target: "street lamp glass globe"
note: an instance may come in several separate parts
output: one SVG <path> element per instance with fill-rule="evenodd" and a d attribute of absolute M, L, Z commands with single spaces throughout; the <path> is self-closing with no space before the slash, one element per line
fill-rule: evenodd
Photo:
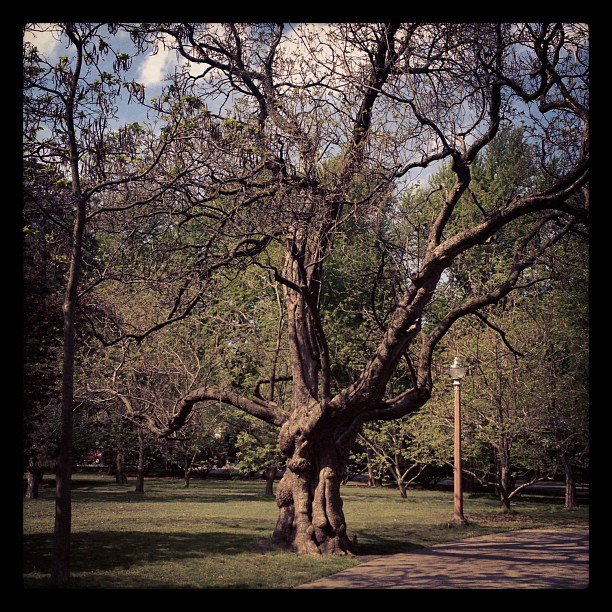
<path fill-rule="evenodd" d="M 462 366 L 460 362 L 459 357 L 455 357 L 453 362 L 449 369 L 452 380 L 460 380 L 465 377 L 466 371 L 466 367 Z"/>

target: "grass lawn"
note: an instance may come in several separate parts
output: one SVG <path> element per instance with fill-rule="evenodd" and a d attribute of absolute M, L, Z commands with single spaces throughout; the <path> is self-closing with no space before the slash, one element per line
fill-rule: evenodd
<path fill-rule="evenodd" d="M 260 482 L 194 480 L 187 490 L 181 480 L 163 479 L 146 480 L 144 495 L 133 493 L 134 481 L 121 487 L 109 476 L 75 474 L 73 484 L 72 586 L 79 588 L 289 588 L 361 563 L 369 556 L 408 551 L 419 547 L 506 530 L 588 522 L 588 507 L 565 511 L 560 503 L 518 501 L 511 516 L 501 513 L 497 501 L 488 496 L 464 495 L 464 512 L 471 524 L 466 528 L 450 528 L 447 523 L 452 515 L 452 492 L 410 490 L 408 499 L 402 500 L 396 490 L 347 485 L 343 487 L 344 506 L 350 538 L 357 536 L 359 557 L 332 558 L 298 555 L 271 547 L 270 537 L 278 514 L 274 499 L 263 496 L 264 484 Z M 53 527 L 54 489 L 43 485 L 39 500 L 24 500 L 23 523 L 23 572 L 25 588 L 48 586 Z"/>

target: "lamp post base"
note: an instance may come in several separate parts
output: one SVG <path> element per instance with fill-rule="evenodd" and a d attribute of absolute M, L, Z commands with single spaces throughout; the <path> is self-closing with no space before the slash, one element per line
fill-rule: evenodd
<path fill-rule="evenodd" d="M 451 525 L 456 526 L 466 526 L 470 524 L 468 522 L 463 515 L 459 515 L 455 514 L 452 518 L 450 522 Z"/>

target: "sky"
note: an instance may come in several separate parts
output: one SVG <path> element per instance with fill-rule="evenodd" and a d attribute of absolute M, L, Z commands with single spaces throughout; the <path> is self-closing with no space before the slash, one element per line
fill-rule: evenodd
<path fill-rule="evenodd" d="M 145 86 L 146 90 L 145 100 L 159 95 L 166 76 L 173 71 L 178 64 L 188 64 L 190 73 L 194 75 L 199 74 L 203 69 L 196 65 L 191 65 L 175 51 L 165 48 L 161 44 L 156 51 L 134 56 L 131 69 L 125 73 L 125 77 L 133 79 Z M 66 54 L 70 57 L 68 40 L 59 41 L 57 31 L 52 31 L 52 24 L 36 24 L 36 29 L 49 28 L 43 32 L 27 31 L 24 38 L 38 48 L 40 54 L 44 56 L 52 63 L 60 56 Z M 282 46 L 289 55 L 296 52 L 304 52 L 305 48 L 300 40 L 299 30 L 308 32 L 313 31 L 319 34 L 324 33 L 327 24 L 286 24 L 285 35 Z M 122 122 L 132 122 L 144 118 L 145 111 L 136 103 L 129 105 L 126 100 L 119 105 L 119 112 Z M 118 52 L 135 53 L 135 48 L 127 32 L 120 30 L 115 36 L 109 36 L 110 45 Z M 214 112 L 218 112 L 212 100 L 207 100 L 207 106 Z M 321 47 L 318 51 L 322 57 L 329 51 Z M 308 68 L 315 70 L 315 61 Z M 108 72 L 113 71 L 109 61 Z"/>
<path fill-rule="evenodd" d="M 131 68 L 124 74 L 128 78 L 133 79 L 145 86 L 147 100 L 160 94 L 165 77 L 173 71 L 178 62 L 177 53 L 160 47 L 157 53 L 150 53 L 134 56 Z M 61 56 L 69 53 L 69 45 L 66 40 L 59 40 L 56 32 L 49 30 L 42 32 L 29 31 L 25 33 L 24 40 L 36 46 L 40 54 L 53 63 Z M 120 124 L 141 121 L 146 118 L 146 109 L 136 102 L 130 104 L 126 96 L 119 103 L 118 112 Z M 109 36 L 109 42 L 116 51 L 134 54 L 135 48 L 127 32 L 119 31 L 115 36 Z M 106 69 L 113 72 L 110 60 Z M 51 28 L 51 24 L 39 24 L 37 25 Z"/>
<path fill-rule="evenodd" d="M 134 56 L 131 69 L 125 73 L 126 77 L 132 78 L 146 87 L 146 99 L 158 96 L 161 91 L 164 80 L 168 74 L 172 73 L 177 65 L 188 63 L 177 52 L 160 45 L 157 51 Z M 24 40 L 31 43 L 37 47 L 40 54 L 52 62 L 57 60 L 59 56 L 66 54 L 70 46 L 66 40 L 58 40 L 57 31 L 52 31 L 52 24 L 36 24 L 37 29 L 50 28 L 45 32 L 29 31 L 25 33 Z M 135 54 L 135 48 L 127 32 L 120 30 L 115 36 L 109 36 L 110 45 L 118 52 L 125 52 L 131 55 Z M 144 119 L 144 110 L 137 104 L 128 105 L 127 100 L 119 106 L 119 113 L 124 122 L 137 121 L 139 117 Z M 297 37 L 292 25 L 288 24 L 286 29 L 287 39 L 283 44 L 290 52 L 297 49 L 298 44 Z M 199 74 L 200 67 L 191 65 L 188 70 L 194 75 Z M 309 24 L 310 27 L 320 30 L 325 24 Z M 108 68 L 108 72 L 112 72 L 112 68 Z"/>
<path fill-rule="evenodd" d="M 125 75 L 128 79 L 133 79 L 145 86 L 145 99 L 149 100 L 160 95 L 164 81 L 168 74 L 172 73 L 177 65 L 186 61 L 176 53 L 160 45 L 156 52 L 151 51 L 140 55 L 134 55 L 131 68 Z M 52 63 L 62 55 L 70 54 L 67 40 L 58 40 L 57 30 L 53 31 L 51 24 L 37 24 L 36 29 L 47 29 L 41 32 L 29 31 L 25 33 L 25 40 L 35 45 L 38 49 L 40 54 L 44 56 Z M 137 102 L 129 103 L 127 94 L 119 100 L 117 125 L 146 120 L 146 110 Z M 112 47 L 118 52 L 135 53 L 135 48 L 127 32 L 120 30 L 117 34 L 109 38 Z M 299 38 L 294 26 L 290 24 L 286 30 L 286 40 L 283 44 L 290 54 L 299 50 Z M 432 173 L 436 171 L 439 165 L 434 165 L 411 176 L 423 185 Z M 324 34 L 325 24 L 308 24 L 308 28 L 312 28 Z M 212 100 L 206 100 L 208 108 L 214 112 L 219 112 L 218 105 Z M 109 72 L 113 72 L 111 61 L 107 60 L 108 64 L 105 69 Z M 198 66 L 189 68 L 194 75 Z"/>

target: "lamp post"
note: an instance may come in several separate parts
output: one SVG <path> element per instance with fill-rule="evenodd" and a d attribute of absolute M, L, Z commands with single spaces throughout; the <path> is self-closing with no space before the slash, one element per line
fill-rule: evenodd
<path fill-rule="evenodd" d="M 468 523 L 463 514 L 462 472 L 461 463 L 461 413 L 460 409 L 461 399 L 461 381 L 464 377 L 466 373 L 466 368 L 460 364 L 459 357 L 455 357 L 453 362 L 449 369 L 451 378 L 453 380 L 454 396 L 454 513 L 450 524 L 459 525 L 467 525 Z"/>

